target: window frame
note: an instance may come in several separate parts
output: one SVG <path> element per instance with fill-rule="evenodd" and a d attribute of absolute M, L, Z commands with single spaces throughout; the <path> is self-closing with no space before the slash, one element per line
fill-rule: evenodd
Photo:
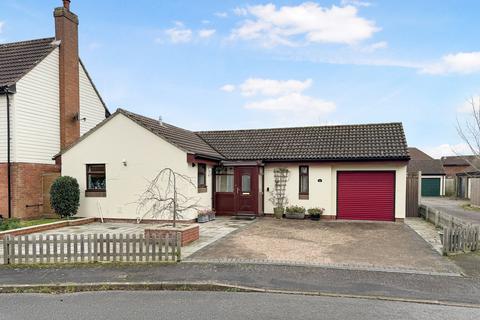
<path fill-rule="evenodd" d="M 214 191 L 215 189 L 215 193 L 229 194 L 233 194 L 235 191 L 235 184 L 234 186 L 235 180 L 235 173 L 233 168 L 232 173 L 228 173 L 228 169 L 227 169 L 227 173 L 217 173 L 217 169 L 221 168 L 232 168 L 230 167 L 214 167 L 213 169 L 215 174 L 215 178 L 214 180 L 215 186 Z M 217 186 L 218 188 L 217 177 L 219 176 L 231 176 L 232 178 L 232 191 L 218 191 Z"/>
<path fill-rule="evenodd" d="M 307 165 L 303 165 L 299 166 L 299 195 L 302 196 L 307 196 L 307 200 L 308 199 L 309 191 L 309 166 Z M 305 179 L 306 177 L 307 181 L 307 189 L 306 191 L 302 191 L 302 178 Z M 306 168 L 306 173 L 302 173 L 302 168 Z"/>
<path fill-rule="evenodd" d="M 107 174 L 106 165 L 105 163 L 88 163 L 90 164 L 86 164 L 86 183 L 85 196 L 88 197 L 106 197 L 106 178 Z M 105 181 L 105 188 L 103 189 L 90 189 L 89 186 L 89 178 L 92 174 L 91 170 L 89 169 L 93 166 L 103 166 L 103 174 Z M 97 173 L 95 173 L 96 175 L 101 174 L 101 172 Z"/>
<path fill-rule="evenodd" d="M 206 192 L 207 190 L 207 165 L 204 163 L 197 163 L 197 184 L 198 192 Z M 200 184 L 201 168 L 203 168 L 204 183 L 202 184 Z"/>

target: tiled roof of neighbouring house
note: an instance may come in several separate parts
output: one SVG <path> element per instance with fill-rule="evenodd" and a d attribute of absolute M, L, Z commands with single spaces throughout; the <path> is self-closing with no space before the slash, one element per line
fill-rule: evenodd
<path fill-rule="evenodd" d="M 300 127 L 267 129 L 213 131 L 196 132 L 200 137 L 227 159 L 232 160 L 301 161 L 314 160 L 328 161 L 337 160 L 405 160 L 409 159 L 404 131 L 401 123 L 385 123 L 381 124 L 347 125 Z"/>
<path fill-rule="evenodd" d="M 434 160 L 434 158 L 433 158 L 424 152 L 417 148 L 413 147 L 409 147 L 408 150 L 411 160 Z"/>
<path fill-rule="evenodd" d="M 173 126 L 164 122 L 162 124 L 157 120 L 136 114 L 122 109 L 116 111 L 126 116 L 138 124 L 155 134 L 163 138 L 174 145 L 188 152 L 201 156 L 211 157 L 219 159 L 223 159 L 222 155 L 217 152 L 198 136 L 194 132 Z"/>
<path fill-rule="evenodd" d="M 0 44 L 0 86 L 13 85 L 32 69 L 41 61 L 56 47 L 53 43 L 56 38 L 44 38 L 46 39 L 41 39 L 19 42 L 3 44 Z"/>
<path fill-rule="evenodd" d="M 442 161 L 444 166 L 469 166 L 471 161 L 475 160 L 477 157 L 473 155 L 467 155 L 463 156 L 446 156 L 441 158 Z"/>
<path fill-rule="evenodd" d="M 434 159 L 430 160 L 412 160 L 414 159 L 410 160 L 407 167 L 407 171 L 410 173 L 415 173 L 421 171 L 422 175 L 443 175 L 445 174 L 442 161 Z"/>

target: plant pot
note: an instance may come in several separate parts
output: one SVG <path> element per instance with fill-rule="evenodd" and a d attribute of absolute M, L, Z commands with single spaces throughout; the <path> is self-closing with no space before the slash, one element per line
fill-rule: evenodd
<path fill-rule="evenodd" d="M 215 214 L 215 212 L 213 212 L 209 213 L 209 217 L 208 215 L 210 221 L 212 221 L 216 219 Z"/>
<path fill-rule="evenodd" d="M 314 221 L 319 221 L 320 219 L 320 215 L 312 215 L 311 214 L 310 219 Z"/>
<path fill-rule="evenodd" d="M 274 208 L 274 217 L 278 219 L 281 219 L 283 217 L 284 209 L 285 208 Z"/>
<path fill-rule="evenodd" d="M 305 217 L 305 213 L 303 212 L 292 212 L 288 213 L 288 212 L 285 214 L 286 218 L 291 219 L 304 219 Z"/>
<path fill-rule="evenodd" d="M 209 216 L 207 215 L 203 216 L 198 216 L 197 218 L 197 222 L 200 223 L 205 223 L 209 221 Z"/>

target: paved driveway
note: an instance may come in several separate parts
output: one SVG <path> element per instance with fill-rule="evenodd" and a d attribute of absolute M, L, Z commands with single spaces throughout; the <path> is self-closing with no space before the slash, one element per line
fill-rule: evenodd
<path fill-rule="evenodd" d="M 338 265 L 349 267 L 358 267 L 405 270 L 414 270 L 428 272 L 458 272 L 459 270 L 452 262 L 440 255 L 416 233 L 406 225 L 401 223 L 343 222 L 323 222 L 288 220 L 277 220 L 269 218 L 263 218 L 243 229 L 224 238 L 192 255 L 191 260 L 226 261 L 237 261 L 249 260 L 267 262 L 289 262 L 301 264 Z"/>
<path fill-rule="evenodd" d="M 471 202 L 463 200 L 456 200 L 444 198 L 432 198 L 428 197 L 421 199 L 422 204 L 459 218 L 471 223 L 476 224 L 480 224 L 480 209 L 478 210 L 473 209 L 467 210 L 461 207 Z"/>

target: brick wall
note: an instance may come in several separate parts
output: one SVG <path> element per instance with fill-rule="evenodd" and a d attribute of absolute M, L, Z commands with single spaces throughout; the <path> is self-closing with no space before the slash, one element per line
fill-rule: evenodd
<path fill-rule="evenodd" d="M 447 177 L 455 177 L 457 173 L 463 173 L 465 169 L 466 169 L 470 166 L 466 165 L 468 166 L 444 166 L 444 170 Z"/>
<path fill-rule="evenodd" d="M 42 178 L 43 174 L 55 172 L 60 172 L 60 167 L 56 165 L 27 163 L 12 163 L 11 167 L 12 173 L 12 203 L 13 217 L 17 218 L 28 219 L 35 218 L 43 215 L 42 206 L 27 207 L 27 205 L 38 205 L 43 204 L 43 190 Z M 7 186 L 7 163 L 0 163 L 0 212 L 4 217 L 8 217 Z"/>

